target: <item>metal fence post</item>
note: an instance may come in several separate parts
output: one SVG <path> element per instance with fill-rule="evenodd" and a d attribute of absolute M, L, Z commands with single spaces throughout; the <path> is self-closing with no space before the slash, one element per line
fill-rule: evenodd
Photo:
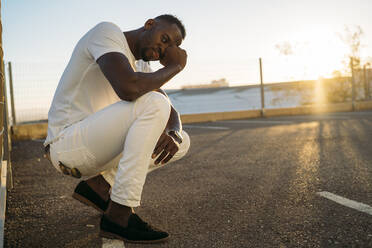
<path fill-rule="evenodd" d="M 354 75 L 355 77 L 354 68 L 354 64 L 353 57 L 350 58 L 351 75 L 352 92 L 352 109 L 354 112 L 355 108 L 355 80 Z"/>
<path fill-rule="evenodd" d="M 367 82 L 368 86 L 367 85 L 368 93 L 368 99 L 371 99 L 371 91 L 370 84 L 371 86 L 370 81 L 370 79 L 369 81 L 370 77 L 370 74 L 369 74 L 371 70 L 370 68 L 367 70 L 366 71 Z M 370 63 L 366 64 L 369 66 L 370 66 Z"/>
<path fill-rule="evenodd" d="M 365 86 L 366 100 L 370 100 L 371 98 L 370 79 L 369 81 L 370 78 L 369 71 L 372 69 L 368 68 L 371 64 L 368 61 L 364 66 L 363 71 L 364 69 L 364 74 Z"/>
<path fill-rule="evenodd" d="M 367 100 L 369 97 L 369 88 L 367 82 L 366 67 L 366 63 L 363 67 L 363 71 L 364 87 L 365 99 L 363 100 Z"/>
<path fill-rule="evenodd" d="M 259 58 L 260 74 L 260 81 L 261 97 L 261 116 L 264 117 L 265 102 L 264 95 L 263 77 L 262 62 L 262 58 Z"/>
<path fill-rule="evenodd" d="M 15 125 L 16 125 L 16 118 L 15 109 L 14 98 L 13 81 L 12 70 L 12 66 L 11 62 L 8 62 L 8 66 L 9 82 L 10 97 L 11 103 L 12 120 L 12 124 Z"/>

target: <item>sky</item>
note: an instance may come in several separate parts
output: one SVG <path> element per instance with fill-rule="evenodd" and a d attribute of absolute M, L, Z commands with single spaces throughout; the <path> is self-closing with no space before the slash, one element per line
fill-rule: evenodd
<path fill-rule="evenodd" d="M 226 1 L 212 0 L 165 1 L 85 0 L 66 0 L 62 1 L 52 0 L 3 0 L 1 11 L 3 26 L 4 60 L 26 65 L 27 69 L 42 74 L 42 64 L 48 65 L 48 73 L 59 77 L 68 61 L 77 42 L 87 31 L 101 21 L 115 22 L 124 32 L 141 27 L 147 19 L 166 13 L 174 14 L 182 20 L 186 28 L 187 35 L 181 47 L 188 52 L 188 61 L 186 69 L 166 84 L 166 88 L 178 88 L 184 85 L 206 83 L 216 79 L 226 78 L 230 85 L 235 85 L 259 83 L 259 73 L 258 58 L 262 57 L 264 82 L 275 82 L 288 80 L 316 78 L 321 76 L 328 77 L 332 71 L 342 67 L 342 61 L 348 49 L 338 35 L 344 33 L 345 26 L 352 28 L 358 25 L 363 29 L 361 56 L 365 57 L 372 56 L 372 1 L 368 0 L 246 0 L 239 1 L 235 0 Z M 291 46 L 292 55 L 284 55 L 279 52 L 278 45 L 282 47 L 287 44 Z M 153 63 L 153 67 L 158 70 L 159 64 Z"/>

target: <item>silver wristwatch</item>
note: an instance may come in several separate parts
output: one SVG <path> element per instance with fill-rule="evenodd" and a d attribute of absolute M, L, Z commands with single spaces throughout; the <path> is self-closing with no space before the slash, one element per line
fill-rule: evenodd
<path fill-rule="evenodd" d="M 182 143 L 183 139 L 181 132 L 176 130 L 170 130 L 169 132 L 168 130 L 168 135 L 170 135 L 172 137 L 180 144 Z"/>

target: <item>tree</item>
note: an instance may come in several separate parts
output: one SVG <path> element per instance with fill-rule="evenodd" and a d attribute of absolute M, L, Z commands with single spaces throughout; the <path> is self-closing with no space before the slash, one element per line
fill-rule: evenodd
<path fill-rule="evenodd" d="M 289 55 L 293 55 L 294 51 L 293 53 L 293 47 L 289 41 L 286 41 L 279 43 L 275 45 L 275 48 L 278 49 L 279 53 L 282 55 L 288 56 Z"/>
<path fill-rule="evenodd" d="M 361 27 L 358 25 L 350 27 L 345 25 L 344 31 L 345 32 L 341 34 L 339 33 L 338 35 L 343 42 L 348 46 L 349 50 L 349 52 L 344 56 L 346 56 L 346 60 L 344 61 L 345 67 L 346 72 L 351 72 L 350 63 L 351 59 L 353 59 L 353 69 L 360 68 L 360 62 L 361 62 L 360 58 L 361 40 L 364 33 Z"/>

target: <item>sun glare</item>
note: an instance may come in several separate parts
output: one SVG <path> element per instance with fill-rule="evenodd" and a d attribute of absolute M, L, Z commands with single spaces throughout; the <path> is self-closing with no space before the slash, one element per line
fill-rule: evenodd
<path fill-rule="evenodd" d="M 324 104 L 325 102 L 325 96 L 324 92 L 323 83 L 321 79 L 319 79 L 316 81 L 315 88 L 315 102 L 318 104 Z"/>
<path fill-rule="evenodd" d="M 342 62 L 344 59 L 348 51 L 347 47 L 341 40 L 334 31 L 332 32 L 315 32 L 309 33 L 310 36 L 306 36 L 309 47 L 307 51 L 308 63 L 311 68 L 308 73 L 317 77 L 331 77 L 333 71 L 337 70 L 341 70 L 344 66 Z"/>
<path fill-rule="evenodd" d="M 286 72 L 291 78 L 296 80 L 301 79 L 310 79 L 327 78 L 332 77 L 332 73 L 336 70 L 342 70 L 344 67 L 343 61 L 348 51 L 347 47 L 343 43 L 337 35 L 336 32 L 327 32 L 319 30 L 308 30 L 302 33 L 297 33 L 295 37 L 293 37 L 290 43 L 293 47 L 293 53 L 287 56 L 286 63 L 283 63 L 283 68 L 277 68 Z M 290 71 L 287 70 L 291 67 Z"/>

